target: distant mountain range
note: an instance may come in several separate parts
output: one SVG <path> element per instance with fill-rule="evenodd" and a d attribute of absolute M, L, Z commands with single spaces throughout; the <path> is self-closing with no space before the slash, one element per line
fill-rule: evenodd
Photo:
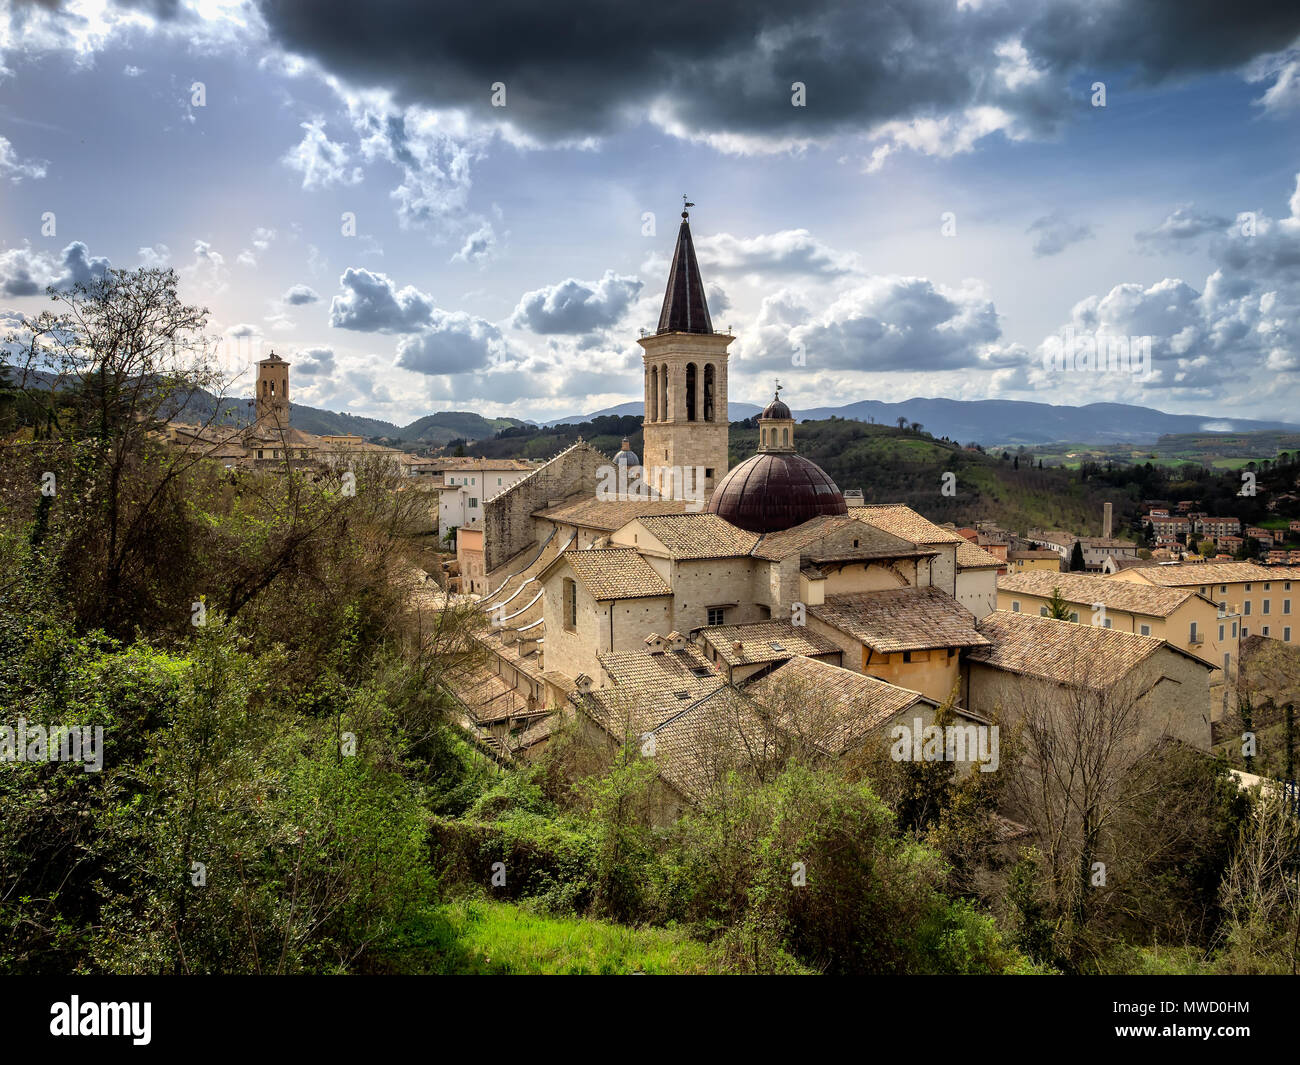
<path fill-rule="evenodd" d="M 1011 400 L 963 400 L 915 398 L 897 403 L 865 400 L 837 407 L 827 406 L 792 410 L 797 419 L 821 420 L 835 417 L 895 425 L 900 418 L 919 423 L 936 438 L 945 436 L 963 443 L 977 442 L 987 447 L 1034 445 L 1067 441 L 1081 444 L 1154 443 L 1161 435 L 1179 433 L 1274 431 L 1300 431 L 1296 423 L 1197 415 L 1170 414 L 1142 406 L 1113 403 L 1096 403 L 1077 407 Z M 583 415 L 546 421 L 547 426 L 588 421 L 597 416 L 639 414 L 644 406 L 639 400 Z M 759 414 L 759 405 L 731 401 L 728 412 L 732 420 L 742 420 Z"/>
<path fill-rule="evenodd" d="M 292 426 L 305 432 L 318 435 L 354 434 L 373 439 L 383 439 L 393 442 L 443 445 L 458 439 L 473 441 L 492 437 L 503 429 L 537 424 L 513 418 L 486 418 L 474 412 L 445 411 L 422 417 L 404 426 L 378 419 L 321 409 L 295 403 L 291 405 Z M 227 399 L 221 403 L 220 421 L 241 425 L 252 421 L 252 400 Z M 179 419 L 194 423 L 211 417 L 216 407 L 216 398 L 205 392 L 189 401 Z"/>
<path fill-rule="evenodd" d="M 921 424 L 932 435 L 993 448 L 1042 445 L 1063 442 L 1094 445 L 1117 444 L 1152 444 L 1167 434 L 1239 433 L 1263 431 L 1300 432 L 1300 424 L 1219 416 L 1171 414 L 1137 405 L 1106 403 L 1072 406 L 1008 400 L 957 400 L 937 398 L 913 398 L 896 404 L 866 399 L 846 405 L 793 409 L 797 420 L 849 419 L 891 425 L 900 419 Z M 482 441 L 509 427 L 538 427 L 536 421 L 513 418 L 487 418 L 470 411 L 445 411 L 424 416 L 402 427 L 388 421 L 296 404 L 292 406 L 293 426 L 318 436 L 351 433 L 396 443 L 444 445 L 453 440 Z M 640 415 L 644 406 L 639 400 L 588 413 L 550 420 L 539 424 L 545 427 L 588 422 L 597 417 Z M 221 402 L 221 420 L 243 425 L 252 420 L 252 399 L 226 399 Z M 187 421 L 205 420 L 213 414 L 217 399 L 204 391 L 192 398 L 181 418 Z M 752 403 L 730 402 L 729 415 L 734 422 L 754 417 L 762 408 Z"/>

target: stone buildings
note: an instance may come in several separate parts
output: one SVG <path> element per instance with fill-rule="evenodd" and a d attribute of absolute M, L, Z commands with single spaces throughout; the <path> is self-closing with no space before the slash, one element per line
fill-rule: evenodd
<path fill-rule="evenodd" d="M 733 337 L 713 330 L 686 217 L 680 227 L 657 332 L 641 338 L 646 407 L 642 466 L 605 456 L 581 440 L 485 500 L 480 529 L 461 531 L 460 548 L 482 564 L 483 575 L 466 589 L 477 593 L 487 665 L 471 687 L 453 684 L 470 719 L 473 706 L 489 703 L 494 741 L 517 755 L 545 748 L 561 721 L 576 719 L 617 745 L 636 737 L 651 741 L 667 788 L 685 803 L 740 751 L 785 741 L 806 725 L 798 705 L 783 704 L 775 678 L 796 678 L 834 696 L 837 739 L 826 739 L 827 751 L 848 751 L 900 715 L 931 720 L 940 707 L 972 724 L 988 721 L 1005 693 L 1047 682 L 1010 652 L 999 657 L 998 645 L 1030 646 L 1038 629 L 1038 613 L 985 627 L 999 606 L 998 572 L 1007 562 L 903 505 L 847 500 L 824 470 L 798 453 L 798 426 L 778 393 L 758 417 L 758 452 L 727 470 L 727 349 Z M 1177 736 L 1208 746 L 1208 664 L 1153 635 L 1127 638 L 1133 662 L 1152 660 L 1152 684 L 1175 672 L 1179 685 L 1160 687 L 1159 713 Z M 1097 638 L 1083 625 L 1051 628 L 1052 643 L 1090 648 Z"/>

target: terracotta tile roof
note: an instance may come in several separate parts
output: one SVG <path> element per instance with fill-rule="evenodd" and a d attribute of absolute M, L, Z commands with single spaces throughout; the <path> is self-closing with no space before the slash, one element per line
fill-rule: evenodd
<path fill-rule="evenodd" d="M 780 532 L 763 534 L 752 552 L 755 557 L 777 561 L 803 549 L 837 528 L 837 516 L 818 516 L 797 526 Z"/>
<path fill-rule="evenodd" d="M 989 568 L 1002 567 L 1006 565 L 1002 560 L 974 544 L 967 541 L 957 545 L 956 554 L 956 562 L 959 569 Z"/>
<path fill-rule="evenodd" d="M 1165 587 L 1183 587 L 1273 580 L 1277 578 L 1277 572 L 1251 562 L 1226 562 L 1222 563 L 1204 563 L 1146 567 L 1138 571 L 1143 580 Z"/>
<path fill-rule="evenodd" d="M 852 510 L 852 515 L 855 519 L 917 544 L 958 543 L 967 542 L 959 534 L 934 524 L 904 504 L 873 504 Z"/>
<path fill-rule="evenodd" d="M 697 801 L 703 798 L 735 769 L 754 765 L 770 759 L 776 751 L 776 736 L 771 725 L 758 714 L 750 701 L 734 688 L 724 687 L 704 697 L 685 711 L 674 715 L 654 729 L 654 755 L 661 777 L 687 798 Z"/>
<path fill-rule="evenodd" d="M 640 524 L 661 542 L 676 559 L 697 559 L 747 556 L 760 540 L 760 535 L 740 529 L 713 513 L 669 515 L 665 514 L 643 516 L 638 519 Z"/>
<path fill-rule="evenodd" d="M 650 515 L 679 514 L 686 513 L 686 500 L 644 500 L 603 501 L 586 494 L 570 497 L 560 504 L 535 511 L 535 516 L 555 521 L 608 532 L 616 530 L 634 519 Z"/>
<path fill-rule="evenodd" d="M 765 560 L 778 561 L 795 553 L 807 553 L 814 562 L 852 559 L 913 557 L 918 553 L 912 542 L 861 522 L 851 515 L 823 515 L 787 530 L 763 535 L 751 554 Z M 836 535 L 834 544 L 818 547 L 819 542 Z M 858 546 L 853 548 L 848 541 L 858 540 Z M 849 537 L 840 534 L 850 531 L 856 535 Z"/>
<path fill-rule="evenodd" d="M 599 601 L 671 595 L 671 589 L 653 568 L 636 551 L 629 548 L 568 550 L 559 558 L 568 562 L 575 575 L 594 598 Z"/>
<path fill-rule="evenodd" d="M 827 596 L 824 604 L 809 607 L 809 612 L 819 620 L 851 636 L 877 652 L 885 653 L 946 647 L 977 647 L 989 641 L 976 630 L 974 615 L 952 597 L 936 587 L 910 587 Z"/>
<path fill-rule="evenodd" d="M 1103 689 L 1119 682 L 1133 669 L 1165 647 L 1201 663 L 1211 670 L 1212 665 L 1161 640 L 1118 630 L 1007 611 L 995 611 L 978 622 L 979 630 L 992 641 L 991 645 L 970 652 L 967 660 L 1002 670 L 1082 687 Z"/>
<path fill-rule="evenodd" d="M 615 686 L 646 693 L 665 692 L 673 694 L 682 690 L 696 696 L 714 690 L 726 682 L 713 665 L 694 646 L 688 645 L 683 650 L 654 653 L 644 650 L 605 652 L 598 655 L 599 662 Z"/>
<path fill-rule="evenodd" d="M 1117 569 L 1145 568 L 1157 565 L 1153 560 L 1148 559 L 1114 556 L 1111 559 L 1111 564 Z"/>
<path fill-rule="evenodd" d="M 1169 617 L 1197 592 L 1193 589 L 1175 589 L 1158 587 L 1127 581 L 1115 581 L 1105 576 L 1076 573 L 1026 572 L 1002 575 L 998 580 L 998 592 L 1019 593 L 1050 598 L 1054 588 L 1059 588 L 1063 599 L 1072 604 L 1081 604 L 1087 611 L 1098 601 L 1111 609 L 1155 617 Z"/>
<path fill-rule="evenodd" d="M 803 626 L 794 626 L 790 621 L 775 620 L 749 624 L 711 627 L 702 629 L 699 634 L 728 666 L 732 666 L 779 661 L 796 656 L 827 654 L 842 651 L 831 640 Z M 743 649 L 738 652 L 733 647 L 739 641 Z"/>
<path fill-rule="evenodd" d="M 808 739 L 827 752 L 837 756 L 859 745 L 865 737 L 882 726 L 899 713 L 918 705 L 934 707 L 935 703 L 921 694 L 844 668 L 808 658 L 794 658 L 745 688 L 747 693 L 770 708 L 780 729 Z"/>

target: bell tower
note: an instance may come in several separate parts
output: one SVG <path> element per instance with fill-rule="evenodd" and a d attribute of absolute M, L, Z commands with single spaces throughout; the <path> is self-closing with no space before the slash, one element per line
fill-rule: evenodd
<path fill-rule="evenodd" d="M 290 364 L 272 352 L 267 358 L 259 361 L 255 395 L 256 426 L 260 428 L 280 430 L 288 429 L 290 422 L 290 410 L 288 390 L 288 372 Z"/>
<path fill-rule="evenodd" d="M 647 481 L 662 492 L 670 494 L 679 470 L 700 471 L 707 495 L 728 471 L 728 433 L 727 381 L 728 347 L 735 337 L 713 329 L 691 236 L 688 211 L 684 209 L 657 330 L 637 341 L 644 350 L 645 402 L 642 461 Z M 695 474 L 687 472 L 693 485 Z"/>

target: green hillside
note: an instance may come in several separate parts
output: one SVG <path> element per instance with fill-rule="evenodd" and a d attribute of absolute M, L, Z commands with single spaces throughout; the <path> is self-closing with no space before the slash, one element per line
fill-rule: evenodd
<path fill-rule="evenodd" d="M 406 441 L 415 441 L 442 445 L 455 440 L 466 440 L 473 441 L 491 437 L 505 429 L 526 426 L 525 422 L 511 418 L 488 419 L 472 412 L 449 411 L 437 413 L 420 418 L 399 430 L 400 438 Z"/>

